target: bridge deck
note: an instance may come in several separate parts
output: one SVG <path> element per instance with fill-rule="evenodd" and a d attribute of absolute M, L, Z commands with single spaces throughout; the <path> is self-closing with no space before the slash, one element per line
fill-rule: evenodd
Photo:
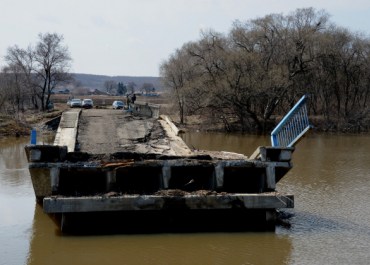
<path fill-rule="evenodd" d="M 132 152 L 148 154 L 148 153 L 168 155 L 177 155 L 171 146 L 170 142 L 170 138 L 158 120 L 154 118 L 138 117 L 132 115 L 121 110 L 105 109 L 91 109 L 83 111 L 80 117 L 77 141 L 80 151 L 96 154 L 100 154 L 120 152 Z M 190 152 L 189 148 L 185 149 Z"/>

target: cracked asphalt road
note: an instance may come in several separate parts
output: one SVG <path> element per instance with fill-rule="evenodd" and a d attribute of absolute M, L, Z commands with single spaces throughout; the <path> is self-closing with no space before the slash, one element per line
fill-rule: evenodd
<path fill-rule="evenodd" d="M 83 110 L 80 116 L 77 141 L 81 152 L 86 152 L 94 154 L 102 154 L 118 152 L 126 152 L 149 153 L 169 155 L 174 155 L 174 151 L 170 148 L 170 142 L 165 131 L 157 119 L 153 118 L 137 117 L 127 113 L 122 110 L 104 109 L 90 109 Z"/>

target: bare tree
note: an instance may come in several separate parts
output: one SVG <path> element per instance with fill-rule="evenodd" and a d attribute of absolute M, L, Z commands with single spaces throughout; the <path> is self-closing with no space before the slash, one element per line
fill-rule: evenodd
<path fill-rule="evenodd" d="M 88 88 L 84 87 L 79 87 L 75 89 L 72 94 L 75 95 L 89 95 L 87 94 L 91 91 Z"/>
<path fill-rule="evenodd" d="M 5 80 L 7 84 L 8 90 L 8 101 L 12 107 L 14 116 L 19 119 L 19 115 L 20 111 L 24 109 L 24 100 L 27 93 L 25 84 L 25 80 L 19 65 L 15 64 L 11 64 L 3 68 L 3 72 Z"/>
<path fill-rule="evenodd" d="M 83 85 L 81 81 L 75 80 L 73 83 L 74 88 L 84 87 L 83 86 Z"/>
<path fill-rule="evenodd" d="M 35 47 L 34 54 L 35 60 L 37 64 L 34 70 L 39 80 L 38 87 L 40 90 L 39 96 L 41 100 L 42 110 L 46 109 L 49 103 L 51 92 L 59 85 L 63 85 L 72 81 L 72 76 L 69 72 L 72 59 L 69 53 L 67 46 L 61 46 L 64 39 L 63 35 L 59 35 L 56 33 L 49 33 L 43 34 L 39 33 L 39 40 Z M 46 101 L 43 99 L 46 95 Z"/>
<path fill-rule="evenodd" d="M 45 110 L 49 104 L 51 92 L 59 85 L 65 85 L 72 81 L 73 79 L 71 74 L 69 74 L 71 59 L 67 46 L 63 46 L 62 43 L 64 39 L 62 35 L 48 33 L 44 34 L 39 33 L 39 40 L 36 44 L 35 47 L 29 46 L 27 50 L 21 49 L 17 46 L 8 48 L 7 55 L 4 57 L 10 66 L 16 64 L 19 69 L 22 70 L 27 82 L 26 86 L 31 91 L 41 100 L 41 104 L 42 110 Z"/>
<path fill-rule="evenodd" d="M 135 93 L 135 87 L 138 85 L 134 82 L 129 82 L 127 85 L 128 92 L 129 90 L 132 94 Z"/>
<path fill-rule="evenodd" d="M 6 69 L 4 68 L 3 67 L 0 73 L 0 111 L 10 97 L 12 88 L 11 84 L 9 84 L 8 79 L 6 75 Z"/>
<path fill-rule="evenodd" d="M 37 101 L 39 89 L 37 89 L 38 81 L 37 76 L 34 71 L 36 62 L 35 61 L 33 50 L 32 46 L 30 46 L 26 49 L 21 49 L 16 45 L 7 49 L 7 53 L 5 59 L 8 64 L 7 69 L 17 67 L 19 72 L 20 70 L 24 80 L 23 85 L 25 86 L 23 89 L 30 99 L 35 108 L 38 109 L 38 99 Z"/>
<path fill-rule="evenodd" d="M 110 93 L 112 89 L 117 89 L 118 85 L 114 80 L 108 80 L 106 81 L 105 81 L 103 85 L 106 91 Z"/>
<path fill-rule="evenodd" d="M 153 88 L 153 84 L 151 83 L 143 83 L 142 87 L 140 89 L 141 92 L 145 91 L 146 93 L 147 94 L 151 92 Z"/>
<path fill-rule="evenodd" d="M 324 10 L 317 11 L 312 8 L 296 9 L 287 15 L 279 14 L 271 14 L 261 18 L 253 19 L 243 23 L 238 21 L 234 22 L 229 33 L 226 35 L 210 30 L 203 32 L 199 41 L 186 43 L 160 65 L 160 74 L 164 87 L 170 90 L 174 104 L 178 105 L 180 119 L 182 123 L 184 113 L 202 113 L 225 124 L 225 128 L 230 129 L 230 121 L 239 124 L 239 128 L 249 130 L 254 129 L 266 133 L 277 121 L 274 115 L 283 116 L 302 95 L 308 93 L 312 95 L 307 111 L 326 117 L 328 128 L 338 128 L 348 123 L 351 129 L 355 123 L 358 128 L 367 128 L 358 119 L 367 119 L 370 107 L 370 42 L 368 36 L 338 27 L 330 23 L 328 14 Z"/>

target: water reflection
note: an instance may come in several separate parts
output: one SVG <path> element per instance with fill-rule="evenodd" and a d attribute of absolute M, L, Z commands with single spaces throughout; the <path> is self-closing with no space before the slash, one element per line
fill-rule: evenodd
<path fill-rule="evenodd" d="M 28 264 L 134 264 L 148 263 L 153 264 L 284 264 L 288 260 L 292 246 L 290 235 L 278 235 L 266 232 L 254 233 L 193 233 L 181 234 L 175 233 L 143 235 L 114 235 L 86 236 L 64 235 L 60 234 L 59 226 L 52 215 L 43 214 L 41 206 L 37 205 L 35 209 L 34 220 L 32 227 L 32 237 L 28 260 Z M 221 225 L 215 219 L 215 224 L 209 225 Z M 150 226 L 150 219 L 146 224 Z"/>
<path fill-rule="evenodd" d="M 22 264 L 26 259 L 29 246 L 30 238 L 32 234 L 31 227 L 35 204 L 34 191 L 33 193 L 32 184 L 28 169 L 28 165 L 23 146 L 29 143 L 29 138 L 8 138 L 0 141 L 0 250 L 1 264 Z M 54 139 L 51 137 L 39 137 L 39 144 L 48 143 Z"/>

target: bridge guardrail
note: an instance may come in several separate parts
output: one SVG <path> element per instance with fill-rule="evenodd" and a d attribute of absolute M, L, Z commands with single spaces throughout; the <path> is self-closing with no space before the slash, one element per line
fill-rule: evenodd
<path fill-rule="evenodd" d="M 304 95 L 276 127 L 271 134 L 271 138 L 272 146 L 277 147 L 291 147 L 296 145 L 309 130 L 313 128 L 313 126 L 309 124 L 309 122 L 306 103 L 306 99 L 311 97 L 309 94 Z"/>

